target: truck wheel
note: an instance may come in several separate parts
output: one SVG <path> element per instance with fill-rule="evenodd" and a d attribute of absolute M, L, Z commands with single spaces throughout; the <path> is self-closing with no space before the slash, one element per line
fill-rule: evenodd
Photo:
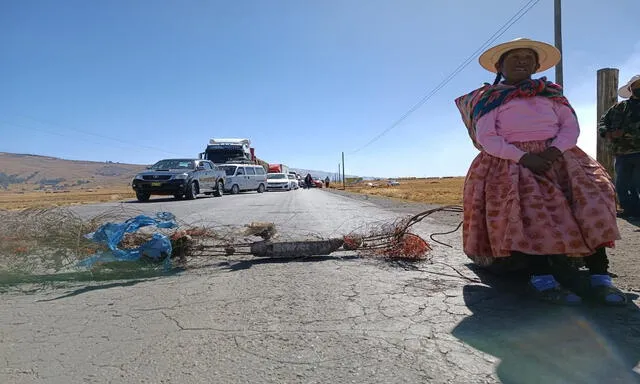
<path fill-rule="evenodd" d="M 217 183 L 217 187 L 213 194 L 215 197 L 219 197 L 223 196 L 224 192 L 224 185 L 222 181 L 218 181 Z"/>
<path fill-rule="evenodd" d="M 237 184 L 235 184 L 232 186 L 231 193 L 235 195 L 236 194 L 238 194 L 240 192 L 239 187 Z"/>
<path fill-rule="evenodd" d="M 265 187 L 264 184 L 260 184 L 257 190 L 258 193 L 263 193 L 265 191 Z"/>
<path fill-rule="evenodd" d="M 188 186 L 185 193 L 185 197 L 189 200 L 193 200 L 196 199 L 198 192 L 197 186 L 196 182 L 191 182 Z"/>
<path fill-rule="evenodd" d="M 140 192 L 136 192 L 136 197 L 139 202 L 145 202 L 149 201 L 150 197 L 150 193 Z"/>

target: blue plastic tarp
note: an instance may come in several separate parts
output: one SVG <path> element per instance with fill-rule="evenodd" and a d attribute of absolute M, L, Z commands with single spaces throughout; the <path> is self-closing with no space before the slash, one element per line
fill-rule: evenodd
<path fill-rule="evenodd" d="M 172 251 L 172 247 L 170 239 L 166 235 L 159 233 L 155 233 L 151 239 L 135 249 L 120 249 L 118 247 L 126 233 L 131 233 L 135 232 L 140 228 L 148 226 L 154 226 L 160 228 L 176 228 L 175 216 L 169 212 L 158 212 L 154 218 L 144 215 L 140 215 L 120 223 L 105 223 L 94 232 L 85 235 L 85 237 L 99 244 L 106 245 L 110 251 L 100 251 L 86 259 L 79 262 L 79 266 L 86 267 L 91 267 L 98 262 L 129 261 L 136 261 L 144 256 L 157 261 L 164 259 L 166 267 L 170 266 L 170 258 Z"/>

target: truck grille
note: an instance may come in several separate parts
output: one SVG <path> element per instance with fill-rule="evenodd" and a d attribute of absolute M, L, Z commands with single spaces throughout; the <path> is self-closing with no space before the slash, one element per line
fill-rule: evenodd
<path fill-rule="evenodd" d="M 158 180 L 158 181 L 163 180 L 167 180 L 171 179 L 171 175 L 144 175 L 143 178 L 143 180 L 149 180 L 153 181 Z"/>

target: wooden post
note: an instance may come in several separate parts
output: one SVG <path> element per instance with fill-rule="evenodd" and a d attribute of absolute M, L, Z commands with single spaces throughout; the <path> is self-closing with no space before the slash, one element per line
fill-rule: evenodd
<path fill-rule="evenodd" d="M 344 152 L 342 152 L 342 188 L 344 190 L 346 189 L 345 178 L 345 173 L 344 156 Z"/>
<path fill-rule="evenodd" d="M 614 68 L 604 68 L 597 71 L 597 117 L 599 122 L 601 117 L 609 108 L 617 103 L 618 99 L 617 91 L 618 85 L 619 70 Z M 600 137 L 597 132 L 597 161 L 603 165 L 609 173 L 611 177 L 614 177 L 613 157 L 611 153 L 610 148 L 606 141 Z"/>

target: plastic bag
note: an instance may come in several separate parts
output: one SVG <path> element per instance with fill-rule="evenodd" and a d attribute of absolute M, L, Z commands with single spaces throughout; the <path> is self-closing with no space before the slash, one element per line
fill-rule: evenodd
<path fill-rule="evenodd" d="M 156 261 L 165 260 L 165 267 L 170 266 L 170 259 L 172 251 L 172 247 L 170 239 L 165 235 L 158 233 L 154 234 L 151 240 L 134 249 L 128 249 L 124 250 L 118 248 L 126 233 L 132 233 L 145 226 L 155 226 L 159 228 L 172 228 L 177 227 L 175 220 L 175 216 L 169 212 L 158 212 L 155 218 L 143 215 L 136 216 L 122 223 L 106 223 L 99 228 L 94 232 L 85 235 L 85 237 L 97 243 L 106 245 L 110 251 L 100 251 L 93 255 L 79 262 L 78 265 L 84 267 L 92 267 L 95 263 L 102 262 L 125 261 L 136 261 L 144 256 Z"/>

